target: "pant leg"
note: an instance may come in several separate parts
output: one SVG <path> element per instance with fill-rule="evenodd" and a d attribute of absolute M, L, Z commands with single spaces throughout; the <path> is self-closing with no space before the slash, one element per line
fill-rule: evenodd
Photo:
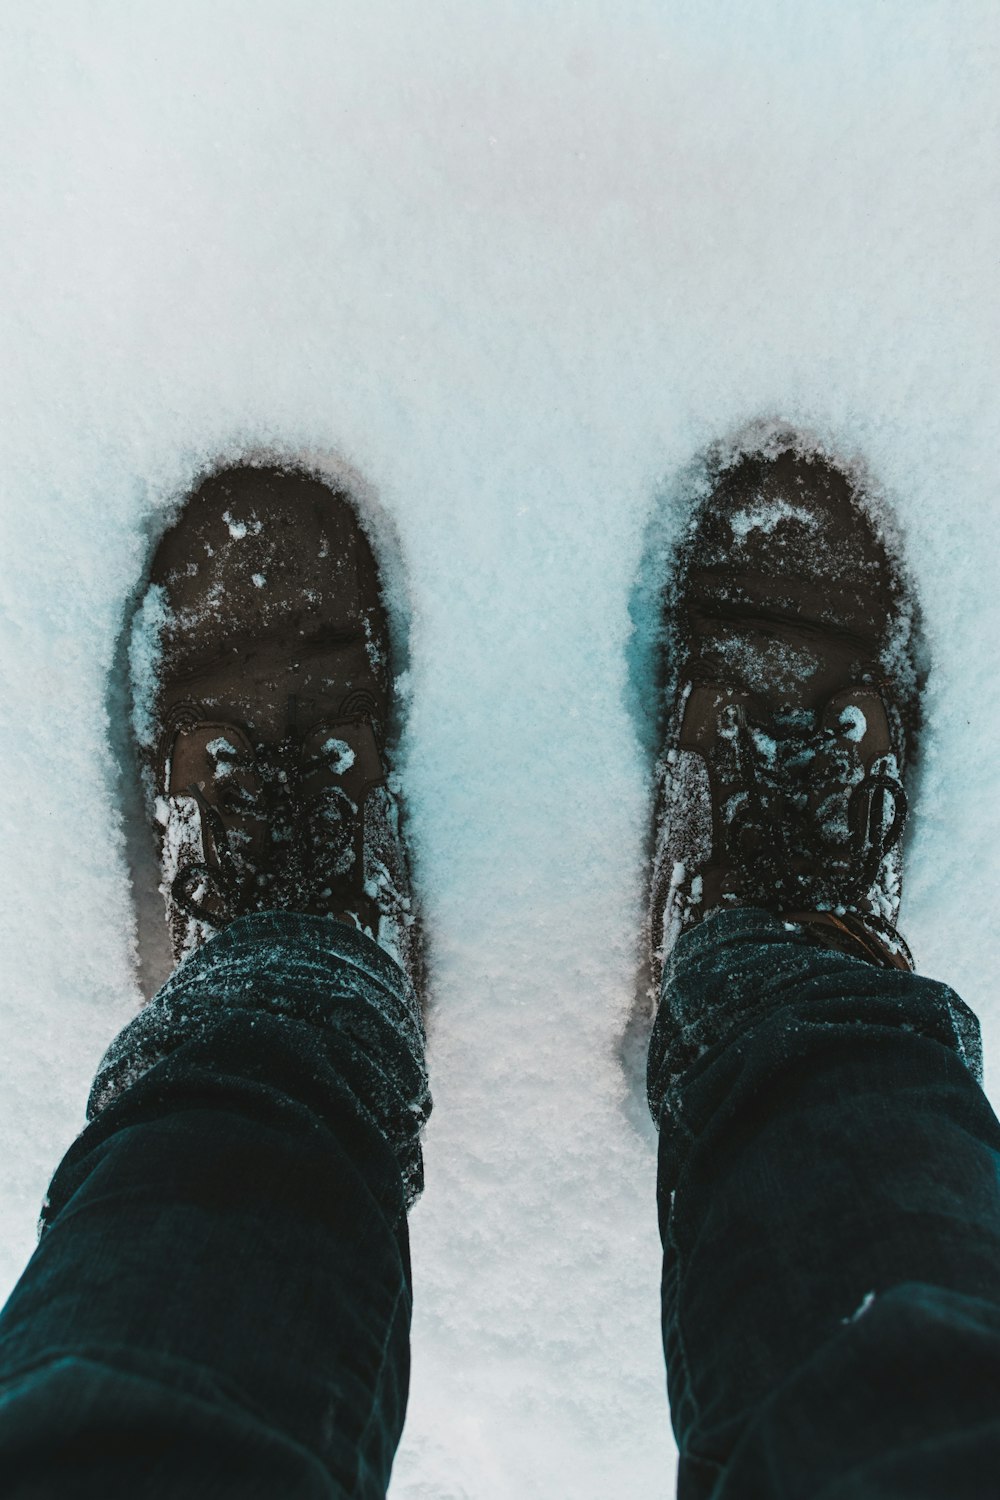
<path fill-rule="evenodd" d="M 411 1290 L 405 1208 L 420 1186 L 419 1128 L 429 1109 L 419 1012 L 410 982 L 372 941 L 332 920 L 277 913 L 244 918 L 220 934 L 186 962 L 112 1046 L 94 1085 L 87 1128 L 61 1164 L 49 1189 L 39 1246 L 0 1317 L 0 1496 L 7 1497 L 296 1497 L 383 1497 L 402 1426 L 408 1387 Z"/>
<path fill-rule="evenodd" d="M 712 917 L 681 939 L 668 972 L 650 1053 L 650 1103 L 660 1123 L 659 1206 L 664 1253 L 663 1330 L 673 1422 L 681 1452 L 679 1493 L 683 1500 L 771 1500 L 980 1497 L 994 1493 L 1000 1466 L 1000 1126 L 980 1087 L 978 1028 L 969 1010 L 946 986 L 812 946 L 797 929 L 762 911 L 736 910 Z"/>

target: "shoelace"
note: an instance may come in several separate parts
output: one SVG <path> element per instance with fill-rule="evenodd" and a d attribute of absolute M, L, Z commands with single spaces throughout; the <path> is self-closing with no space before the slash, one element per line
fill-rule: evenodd
<path fill-rule="evenodd" d="M 729 858 L 737 874 L 752 888 L 759 886 L 777 893 L 782 905 L 800 905 L 815 897 L 818 861 L 845 906 L 860 905 L 878 879 L 884 861 L 903 836 L 907 813 L 907 798 L 898 777 L 876 766 L 864 771 L 848 791 L 849 773 L 838 753 L 824 733 L 795 724 L 782 736 L 770 741 L 751 727 L 742 704 L 731 704 L 723 740 L 731 748 L 727 779 L 745 789 L 744 796 L 729 809 L 726 831 Z M 825 806 L 838 807 L 844 817 L 837 837 L 830 834 L 830 820 L 819 811 Z M 816 769 L 827 756 L 826 779 L 817 784 Z"/>
<path fill-rule="evenodd" d="M 355 858 L 354 841 L 358 808 L 342 788 L 331 782 L 334 757 L 330 752 L 303 757 L 301 738 L 292 732 L 276 747 L 258 751 L 251 762 L 234 755 L 225 757 L 228 770 L 216 805 L 195 784 L 186 789 L 200 810 L 205 860 L 188 862 L 178 870 L 171 887 L 172 897 L 181 911 L 215 929 L 222 928 L 237 917 L 272 905 L 301 910 L 329 898 L 349 874 Z M 247 858 L 240 847 L 247 834 L 227 825 L 222 812 L 260 826 L 266 843 L 260 859 Z M 314 792 L 306 790 L 318 777 L 320 784 Z"/>

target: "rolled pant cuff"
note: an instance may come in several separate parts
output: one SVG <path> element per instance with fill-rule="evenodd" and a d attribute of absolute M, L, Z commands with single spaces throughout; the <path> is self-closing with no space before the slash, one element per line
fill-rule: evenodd
<path fill-rule="evenodd" d="M 978 1082 L 982 1076 L 982 1050 L 978 1022 L 970 1010 L 948 986 L 916 975 L 878 967 L 834 949 L 817 947 L 815 930 L 807 935 L 800 925 L 760 908 L 743 907 L 714 913 L 679 937 L 663 973 L 660 1004 L 650 1043 L 647 1077 L 648 1104 L 657 1123 L 683 1086 L 684 1074 L 714 1049 L 725 1046 L 782 1008 L 831 1000 L 841 1005 L 856 1003 L 859 1022 L 870 1002 L 879 1001 L 880 1021 L 893 1016 L 896 1024 L 930 1032 L 960 1056 Z"/>
<path fill-rule="evenodd" d="M 378 1086 L 358 1091 L 361 1102 L 398 1156 L 410 1202 L 423 1182 L 418 1134 L 431 1109 L 425 1058 L 425 1037 L 419 1001 L 410 978 L 370 937 L 332 918 L 285 912 L 264 912 L 234 921 L 185 960 L 137 1017 L 114 1039 L 98 1069 L 88 1104 L 88 1120 L 95 1121 L 133 1085 L 184 1045 L 224 1026 L 232 1018 L 255 1012 L 315 1029 L 341 1057 L 363 1056 L 369 1065 L 364 1076 L 378 1078 Z"/>

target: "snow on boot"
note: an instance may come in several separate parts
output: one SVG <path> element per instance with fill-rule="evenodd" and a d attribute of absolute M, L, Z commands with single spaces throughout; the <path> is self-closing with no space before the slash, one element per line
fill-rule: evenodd
<path fill-rule="evenodd" d="M 244 466 L 217 473 L 191 495 L 154 553 L 149 586 L 134 622 L 131 650 L 136 737 L 158 845 L 168 921 L 177 962 L 240 914 L 279 909 L 330 916 L 366 931 L 417 980 L 419 945 L 395 785 L 385 750 L 393 681 L 388 628 L 375 557 L 351 501 L 312 476 L 272 467 Z"/>
<path fill-rule="evenodd" d="M 699 506 L 681 545 L 665 614 L 669 665 L 667 730 L 658 769 L 650 932 L 654 981 L 678 935 L 712 911 L 737 906 L 763 907 L 801 923 L 816 941 L 895 967 L 913 968 L 908 949 L 896 930 L 902 879 L 901 838 L 908 808 L 903 782 L 913 755 L 919 708 L 914 611 L 900 569 L 858 486 L 826 457 L 808 449 L 787 432 L 719 463 L 710 496 Z"/>

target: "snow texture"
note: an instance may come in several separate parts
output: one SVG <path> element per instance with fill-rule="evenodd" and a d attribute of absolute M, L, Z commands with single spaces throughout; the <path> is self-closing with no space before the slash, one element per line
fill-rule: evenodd
<path fill-rule="evenodd" d="M 427 1192 L 412 1218 L 416 1298 L 412 1406 L 392 1485 L 393 1500 L 655 1497 L 670 1492 L 673 1462 L 659 1346 L 654 1140 L 644 1114 L 637 1043 L 623 1045 L 637 987 L 651 767 L 648 693 L 630 666 L 631 598 L 655 515 L 664 539 L 681 526 L 682 475 L 695 454 L 754 418 L 778 416 L 865 460 L 897 509 L 923 605 L 933 670 L 902 925 L 925 972 L 950 980 L 985 1019 L 988 1087 L 998 1080 L 1000 938 L 989 897 L 1000 885 L 996 677 L 997 211 L 999 9 L 988 0 L 655 0 L 492 0 L 246 0 L 40 1 L 6 7 L 0 24 L 2 404 L 0 642 L 2 881 L 2 1277 L 8 1288 L 27 1256 L 50 1170 L 80 1124 L 91 1075 L 109 1039 L 140 1002 L 128 854 L 139 815 L 118 780 L 124 707 L 123 621 L 170 510 L 205 467 L 246 454 L 302 457 L 355 486 L 395 524 L 409 604 L 408 718 L 403 760 L 433 965 L 431 1068 L 437 1109 L 426 1140 Z"/>
<path fill-rule="evenodd" d="M 793 519 L 804 525 L 811 527 L 815 525 L 815 518 L 806 508 L 793 506 L 785 501 L 777 501 L 751 507 L 732 516 L 730 523 L 734 538 L 741 543 L 754 531 L 759 530 L 768 535 L 785 519 Z"/>
<path fill-rule="evenodd" d="M 847 706 L 840 715 L 840 725 L 845 738 L 854 743 L 861 743 L 867 731 L 867 720 L 862 710 L 856 706 Z"/>
<path fill-rule="evenodd" d="M 331 757 L 335 756 L 336 760 L 331 762 L 331 769 L 334 775 L 341 775 L 351 768 L 356 758 L 354 750 L 344 741 L 331 736 L 324 744 L 322 748 L 322 754 Z"/>

